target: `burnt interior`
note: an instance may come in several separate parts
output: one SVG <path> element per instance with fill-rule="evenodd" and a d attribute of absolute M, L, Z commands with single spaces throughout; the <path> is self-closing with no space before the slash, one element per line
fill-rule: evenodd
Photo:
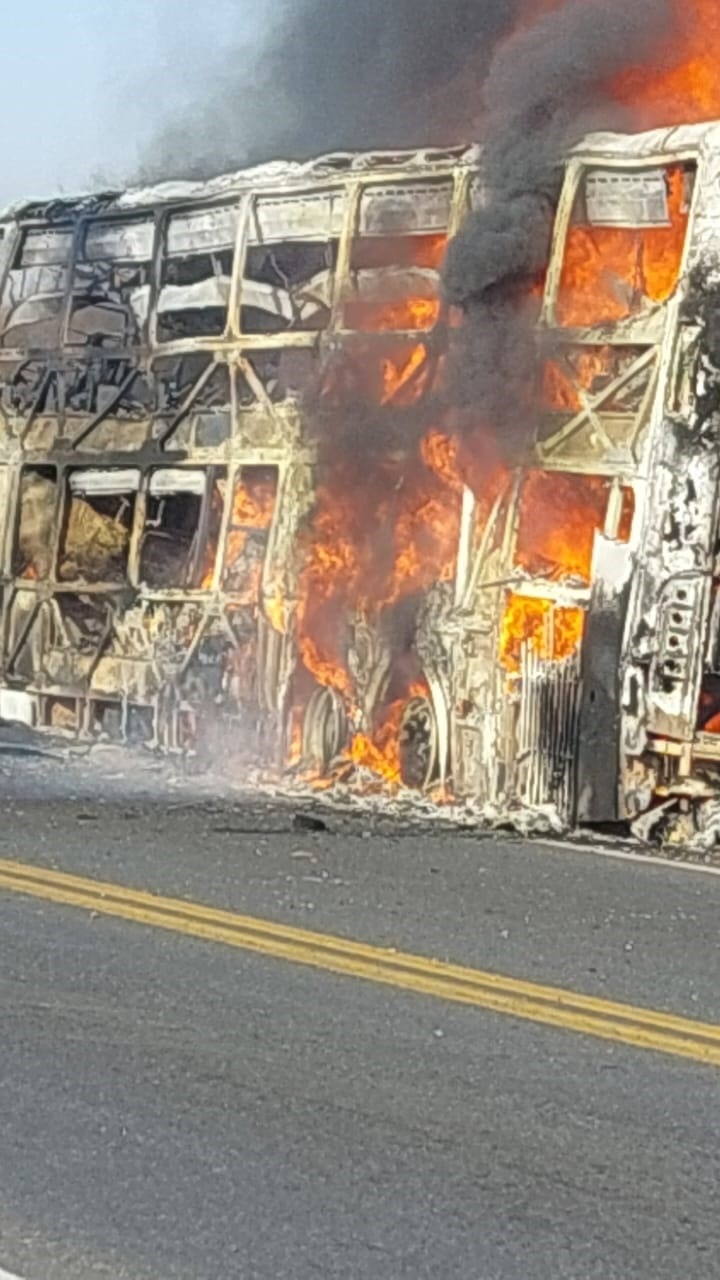
<path fill-rule="evenodd" d="M 258 602 L 264 561 L 277 498 L 278 482 L 277 468 L 264 466 L 247 466 L 241 468 L 235 478 L 232 500 L 232 510 L 228 531 L 226 561 L 222 579 L 223 588 L 229 593 L 243 595 L 249 603 L 254 605 Z"/>
<path fill-rule="evenodd" d="M 242 272 L 239 325 L 241 332 L 254 335 L 293 332 L 319 332 L 327 327 L 331 314 L 342 214 L 338 201 L 331 196 L 321 196 L 293 203 L 261 198 L 254 203 L 249 217 L 249 232 Z"/>
<path fill-rule="evenodd" d="M 41 229 L 29 228 L 21 230 L 4 280 L 0 302 L 0 343 L 4 348 L 51 349 L 59 347 L 73 240 L 72 227 L 46 227 Z"/>
<path fill-rule="evenodd" d="M 58 477 L 56 468 L 49 466 L 23 467 L 20 476 L 20 489 L 16 532 L 12 558 L 12 571 L 14 576 L 22 579 L 43 581 L 52 576 L 52 569 Z"/>
<path fill-rule="evenodd" d="M 58 578 L 60 582 L 120 584 L 127 582 L 128 558 L 137 491 L 122 476 L 100 475 L 98 486 L 90 483 L 98 473 L 71 471 L 67 477 L 65 516 L 60 538 L 58 568 Z"/>
<path fill-rule="evenodd" d="M 68 345 L 105 349 L 135 347 L 145 342 L 149 309 L 151 272 L 155 221 L 150 217 L 126 219 L 93 220 L 83 226 L 75 257 L 67 332 Z"/>
<path fill-rule="evenodd" d="M 201 211 L 188 211 L 170 215 L 164 228 L 160 284 L 157 308 L 157 335 L 160 342 L 174 342 L 200 337 L 220 337 L 226 327 L 234 258 L 237 223 L 237 207 L 223 206 Z"/>

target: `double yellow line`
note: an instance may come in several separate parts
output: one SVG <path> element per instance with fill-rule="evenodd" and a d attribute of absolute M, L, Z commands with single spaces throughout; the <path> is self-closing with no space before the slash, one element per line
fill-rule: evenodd
<path fill-rule="evenodd" d="M 592 997 L 398 951 L 377 947 L 192 903 L 7 860 L 0 860 L 0 889 L 154 927 L 320 969 L 604 1039 L 690 1059 L 712 1066 L 720 1066 L 720 1026 Z"/>

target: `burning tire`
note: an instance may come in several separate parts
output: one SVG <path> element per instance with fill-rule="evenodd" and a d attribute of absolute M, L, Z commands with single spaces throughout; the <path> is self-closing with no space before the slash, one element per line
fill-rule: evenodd
<path fill-rule="evenodd" d="M 326 770 L 347 744 L 348 732 L 347 712 L 341 697 L 334 690 L 327 688 L 319 688 L 312 695 L 307 706 L 303 723 L 302 758 L 304 764 L 319 771 Z"/>
<path fill-rule="evenodd" d="M 400 772 L 403 783 L 408 787 L 423 790 L 437 780 L 439 771 L 439 735 L 436 713 L 429 697 L 417 696 L 409 701 L 403 712 L 399 733 Z"/>

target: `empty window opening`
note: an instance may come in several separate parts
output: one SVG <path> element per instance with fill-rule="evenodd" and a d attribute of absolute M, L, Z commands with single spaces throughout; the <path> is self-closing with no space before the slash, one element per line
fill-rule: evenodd
<path fill-rule="evenodd" d="M 64 659 L 69 649 L 88 657 L 96 654 L 107 632 L 108 610 L 107 602 L 101 597 L 66 592 L 55 597 L 58 617 L 53 613 L 50 629 L 49 642 L 51 647 L 59 651 Z"/>
<path fill-rule="evenodd" d="M 227 473 L 226 468 L 210 468 L 210 481 L 205 518 L 205 529 L 200 548 L 201 565 L 198 585 L 205 590 L 211 590 L 216 584 L 216 568 L 223 518 L 225 497 L 227 490 Z"/>
<path fill-rule="evenodd" d="M 123 722 L 124 718 L 122 705 L 118 701 L 107 699 L 93 699 L 90 704 L 88 718 L 88 727 L 91 734 L 105 741 L 121 741 L 123 737 Z"/>
<path fill-rule="evenodd" d="M 341 352 L 325 368 L 323 382 L 323 396 L 326 402 L 340 406 L 357 403 L 372 406 L 409 407 L 418 403 L 434 389 L 441 370 L 441 363 L 428 351 L 426 343 L 396 339 L 383 341 L 381 348 L 376 340 L 358 336 L 344 339 Z"/>
<path fill-rule="evenodd" d="M 74 270 L 71 308 L 67 338 L 70 345 L 86 345 L 104 348 L 136 346 L 145 341 L 150 292 L 150 280 L 154 233 L 154 224 L 152 218 L 136 218 L 131 220 L 100 220 L 88 223 L 84 230 Z"/>
<path fill-rule="evenodd" d="M 612 535 L 619 541 L 629 541 L 634 513 L 634 494 L 630 488 L 622 488 L 616 498 L 612 481 L 599 476 L 566 475 L 548 472 L 534 472 L 527 476 L 522 491 L 516 549 L 516 564 L 531 574 L 551 580 L 575 580 L 584 585 L 590 584 L 595 534 L 607 530 L 611 499 L 617 508 Z"/>
<path fill-rule="evenodd" d="M 206 507 L 207 473 L 201 469 L 168 468 L 152 472 L 149 483 L 140 558 L 140 581 L 149 588 L 194 588 L 202 585 L 204 557 L 208 540 L 217 544 L 218 528 L 218 515 L 211 502 L 209 506 L 212 522 L 204 521 L 203 516 Z"/>
<path fill-rule="evenodd" d="M 227 365 L 215 361 L 213 356 L 200 353 L 190 353 L 174 356 L 164 356 L 153 364 L 156 389 L 156 412 L 163 416 L 173 416 L 184 409 L 227 409 L 230 405 L 230 385 Z"/>
<path fill-rule="evenodd" d="M 172 442 L 177 445 L 218 445 L 229 437 L 231 429 L 231 396 L 230 373 L 228 365 L 214 360 L 210 355 L 191 353 L 159 359 L 154 366 L 156 396 L 157 432 L 161 435 L 170 431 Z"/>
<path fill-rule="evenodd" d="M 17 533 L 13 553 L 12 571 L 15 577 L 27 580 L 44 580 L 51 576 L 56 506 L 57 474 L 55 467 L 25 467 L 21 473 Z"/>
<path fill-rule="evenodd" d="M 345 328 L 372 332 L 395 331 L 424 331 L 432 328 L 440 313 L 440 268 L 445 253 L 452 202 L 452 183 L 387 185 L 368 188 L 361 198 L 358 224 L 351 252 L 349 291 L 344 301 L 343 324 Z"/>
<path fill-rule="evenodd" d="M 586 169 L 582 176 L 566 240 L 557 304 L 557 319 L 561 325 L 583 327 L 619 321 L 644 314 L 668 300 L 676 288 L 683 260 L 695 180 L 695 165 L 678 163 L 659 168 L 631 169 Z"/>
<path fill-rule="evenodd" d="M 325 329 L 330 321 L 340 233 L 342 229 L 344 195 L 330 192 L 297 197 L 293 199 L 259 199 L 251 210 L 241 296 L 241 330 L 247 333 L 279 333 L 289 331 L 317 331 Z"/>
<path fill-rule="evenodd" d="M 0 343 L 7 348 L 52 350 L 59 345 L 73 234 L 69 228 L 26 229 L 21 234 L 0 300 Z"/>
<path fill-rule="evenodd" d="M 116 584 L 126 581 L 129 546 L 137 492 L 140 476 L 136 469 L 119 470 L 80 470 L 70 473 L 67 483 L 66 513 L 60 551 L 58 575 L 61 581 Z"/>
<path fill-rule="evenodd" d="M 79 700 L 74 698 L 61 698 L 50 697 L 41 699 L 41 722 L 44 727 L 49 728 L 59 733 L 75 734 L 79 731 L 81 723 L 81 716 Z"/>
<path fill-rule="evenodd" d="M 144 372 L 134 367 L 129 358 L 113 358 L 97 354 L 80 363 L 70 365 L 65 376 L 65 406 L 68 414 L 83 416 L 108 416 L 138 420 L 148 417 L 153 404 L 150 380 Z"/>
<path fill-rule="evenodd" d="M 319 368 L 317 351 L 308 349 L 297 349 L 293 347 L 254 351 L 247 354 L 246 358 L 250 371 L 248 378 L 240 375 L 237 384 L 237 398 L 240 409 L 257 405 L 259 388 L 274 403 L 289 400 L 301 400 L 307 394 L 318 387 L 318 376 Z"/>
<path fill-rule="evenodd" d="M 565 414 L 575 414 L 587 408 L 591 401 L 594 409 L 604 415 L 634 417 L 642 405 L 654 372 L 654 364 L 648 357 L 653 354 L 650 348 L 634 345 L 605 345 L 575 344 L 555 348 L 551 357 L 545 363 L 543 371 L 543 402 L 550 411 Z"/>
<path fill-rule="evenodd" d="M 585 614 L 581 608 L 561 606 L 553 601 L 511 593 L 507 597 L 505 610 L 500 627 L 499 658 L 507 671 L 518 672 L 521 667 L 523 650 L 526 646 L 535 651 L 541 659 L 559 661 L 569 658 L 578 650 L 583 638 Z"/>
<path fill-rule="evenodd" d="M 233 494 L 233 506 L 226 544 L 223 586 L 229 593 L 241 595 L 242 603 L 254 606 L 259 605 L 263 568 L 276 504 L 278 484 L 278 471 L 277 467 L 247 466 L 241 468 L 235 479 Z"/>
<path fill-rule="evenodd" d="M 31 414 L 54 413 L 58 412 L 62 403 L 61 386 L 62 375 L 60 371 L 49 367 L 47 359 L 28 358 L 11 362 L 3 361 L 0 367 L 0 396 L 3 409 L 10 414 L 26 417 Z"/>
<path fill-rule="evenodd" d="M 157 311 L 157 334 L 159 342 L 168 342 L 203 336 L 221 336 L 225 331 L 231 286 L 238 214 L 236 207 L 226 207 L 198 210 L 174 214 L 169 218 L 164 239 L 161 280 Z"/>
<path fill-rule="evenodd" d="M 627 454 L 646 425 L 652 391 L 657 371 L 657 353 L 653 348 L 626 344 L 602 345 L 578 343 L 554 345 L 542 368 L 542 396 L 544 412 L 538 424 L 540 441 L 549 443 L 553 452 L 558 449 L 576 456 L 581 450 L 586 458 Z M 553 439 L 559 432 L 557 444 Z"/>

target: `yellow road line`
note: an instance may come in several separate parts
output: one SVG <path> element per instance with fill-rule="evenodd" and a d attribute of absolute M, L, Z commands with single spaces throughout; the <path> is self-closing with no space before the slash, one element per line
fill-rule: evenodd
<path fill-rule="evenodd" d="M 128 920 L 312 967 L 367 980 L 633 1046 L 688 1058 L 713 1066 L 720 1066 L 720 1026 L 487 972 L 327 935 L 108 883 L 0 859 L 0 889 Z"/>

